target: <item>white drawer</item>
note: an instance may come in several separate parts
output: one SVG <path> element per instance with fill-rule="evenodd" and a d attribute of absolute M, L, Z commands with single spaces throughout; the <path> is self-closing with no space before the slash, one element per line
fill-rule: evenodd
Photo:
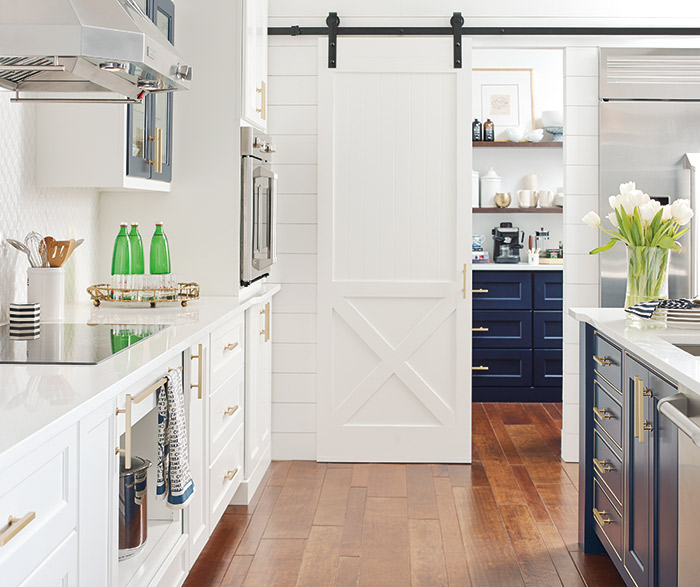
<path fill-rule="evenodd" d="M 183 584 L 189 571 L 187 563 L 187 537 L 183 535 L 163 563 L 163 565 L 149 585 L 149 587 L 177 587 Z"/>
<path fill-rule="evenodd" d="M 244 439 L 243 426 L 240 426 L 222 452 L 210 467 L 209 475 L 210 497 L 210 527 L 214 528 L 230 502 L 243 477 Z"/>
<path fill-rule="evenodd" d="M 211 366 L 212 374 L 211 389 L 215 389 L 244 363 L 244 347 L 245 341 L 244 312 L 215 330 L 211 335 Z"/>
<path fill-rule="evenodd" d="M 214 391 L 209 400 L 210 436 L 210 462 L 214 462 L 244 419 L 244 386 L 245 382 L 243 365 L 242 365 Z"/>
<path fill-rule="evenodd" d="M 11 517 L 25 519 L 33 513 L 35 517 L 4 545 L 0 547 L 0 576 L 2 584 L 16 585 L 41 565 L 53 550 L 77 527 L 77 427 L 71 427 L 8 468 L 0 476 L 0 520 L 3 525 L 0 532 L 7 531 L 6 521 Z"/>
<path fill-rule="evenodd" d="M 20 587 L 74 587 L 78 585 L 78 535 L 75 531 L 70 534 L 68 538 L 53 551 L 30 576 L 21 583 Z"/>

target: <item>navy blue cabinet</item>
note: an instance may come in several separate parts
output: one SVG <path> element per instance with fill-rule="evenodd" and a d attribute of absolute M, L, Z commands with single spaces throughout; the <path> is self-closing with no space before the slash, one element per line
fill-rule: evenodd
<path fill-rule="evenodd" d="M 562 363 L 562 271 L 480 270 L 473 271 L 472 380 L 474 401 L 561 401 Z"/>

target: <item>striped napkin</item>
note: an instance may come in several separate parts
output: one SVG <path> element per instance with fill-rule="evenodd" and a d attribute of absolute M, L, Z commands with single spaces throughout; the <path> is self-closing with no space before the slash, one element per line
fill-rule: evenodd
<path fill-rule="evenodd" d="M 156 495 L 157 499 L 167 499 L 167 506 L 173 509 L 180 509 L 186 507 L 195 490 L 189 464 L 186 420 L 185 415 L 184 394 L 180 370 L 170 370 L 167 376 L 167 383 L 157 390 L 158 438 L 158 453 Z"/>
<path fill-rule="evenodd" d="M 691 310 L 695 309 L 700 311 L 700 306 L 689 299 L 679 298 L 681 299 L 666 299 L 654 300 L 640 303 L 625 309 L 626 312 L 640 317 L 650 319 L 657 309 L 678 310 Z"/>

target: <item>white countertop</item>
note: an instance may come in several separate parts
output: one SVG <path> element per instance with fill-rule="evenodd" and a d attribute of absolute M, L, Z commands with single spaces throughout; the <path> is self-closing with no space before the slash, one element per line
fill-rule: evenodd
<path fill-rule="evenodd" d="M 111 307 L 106 305 L 96 308 L 87 303 L 66 310 L 66 322 L 113 324 L 170 324 L 168 328 L 158 332 L 97 365 L 48 365 L 0 364 L 0 471 L 4 464 L 36 446 L 119 394 L 128 386 L 136 383 L 150 371 L 177 355 L 199 340 L 204 334 L 257 302 L 261 296 L 279 291 L 280 285 L 263 285 L 259 293 L 245 300 L 232 297 L 205 297 L 190 303 L 188 307 L 172 306 L 140 309 Z"/>
<path fill-rule="evenodd" d="M 624 310 L 616 308 L 571 308 L 568 313 L 576 320 L 590 324 L 602 334 L 615 341 L 671 379 L 700 395 L 700 357 L 693 356 L 673 346 L 672 342 L 688 344 L 700 344 L 700 329 L 664 328 L 636 328 L 628 323 Z"/>
<path fill-rule="evenodd" d="M 472 271 L 480 271 L 485 270 L 492 271 L 496 270 L 503 271 L 563 271 L 563 264 L 555 265 L 546 264 L 538 265 L 531 265 L 522 262 L 517 264 L 495 263 L 472 263 Z"/>

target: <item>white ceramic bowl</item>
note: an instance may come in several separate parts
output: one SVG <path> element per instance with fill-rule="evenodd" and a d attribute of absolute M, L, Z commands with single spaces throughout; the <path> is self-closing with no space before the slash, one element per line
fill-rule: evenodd
<path fill-rule="evenodd" d="M 544 133 L 544 129 L 536 129 L 529 132 L 525 135 L 526 140 L 530 142 L 539 142 L 543 139 Z"/>
<path fill-rule="evenodd" d="M 524 127 L 520 126 L 516 126 L 512 127 L 508 127 L 505 131 L 506 135 L 511 142 L 519 142 L 523 140 L 527 131 Z"/>
<path fill-rule="evenodd" d="M 542 111 L 542 126 L 545 127 L 549 126 L 554 127 L 559 126 L 563 126 L 563 116 L 561 111 Z"/>

